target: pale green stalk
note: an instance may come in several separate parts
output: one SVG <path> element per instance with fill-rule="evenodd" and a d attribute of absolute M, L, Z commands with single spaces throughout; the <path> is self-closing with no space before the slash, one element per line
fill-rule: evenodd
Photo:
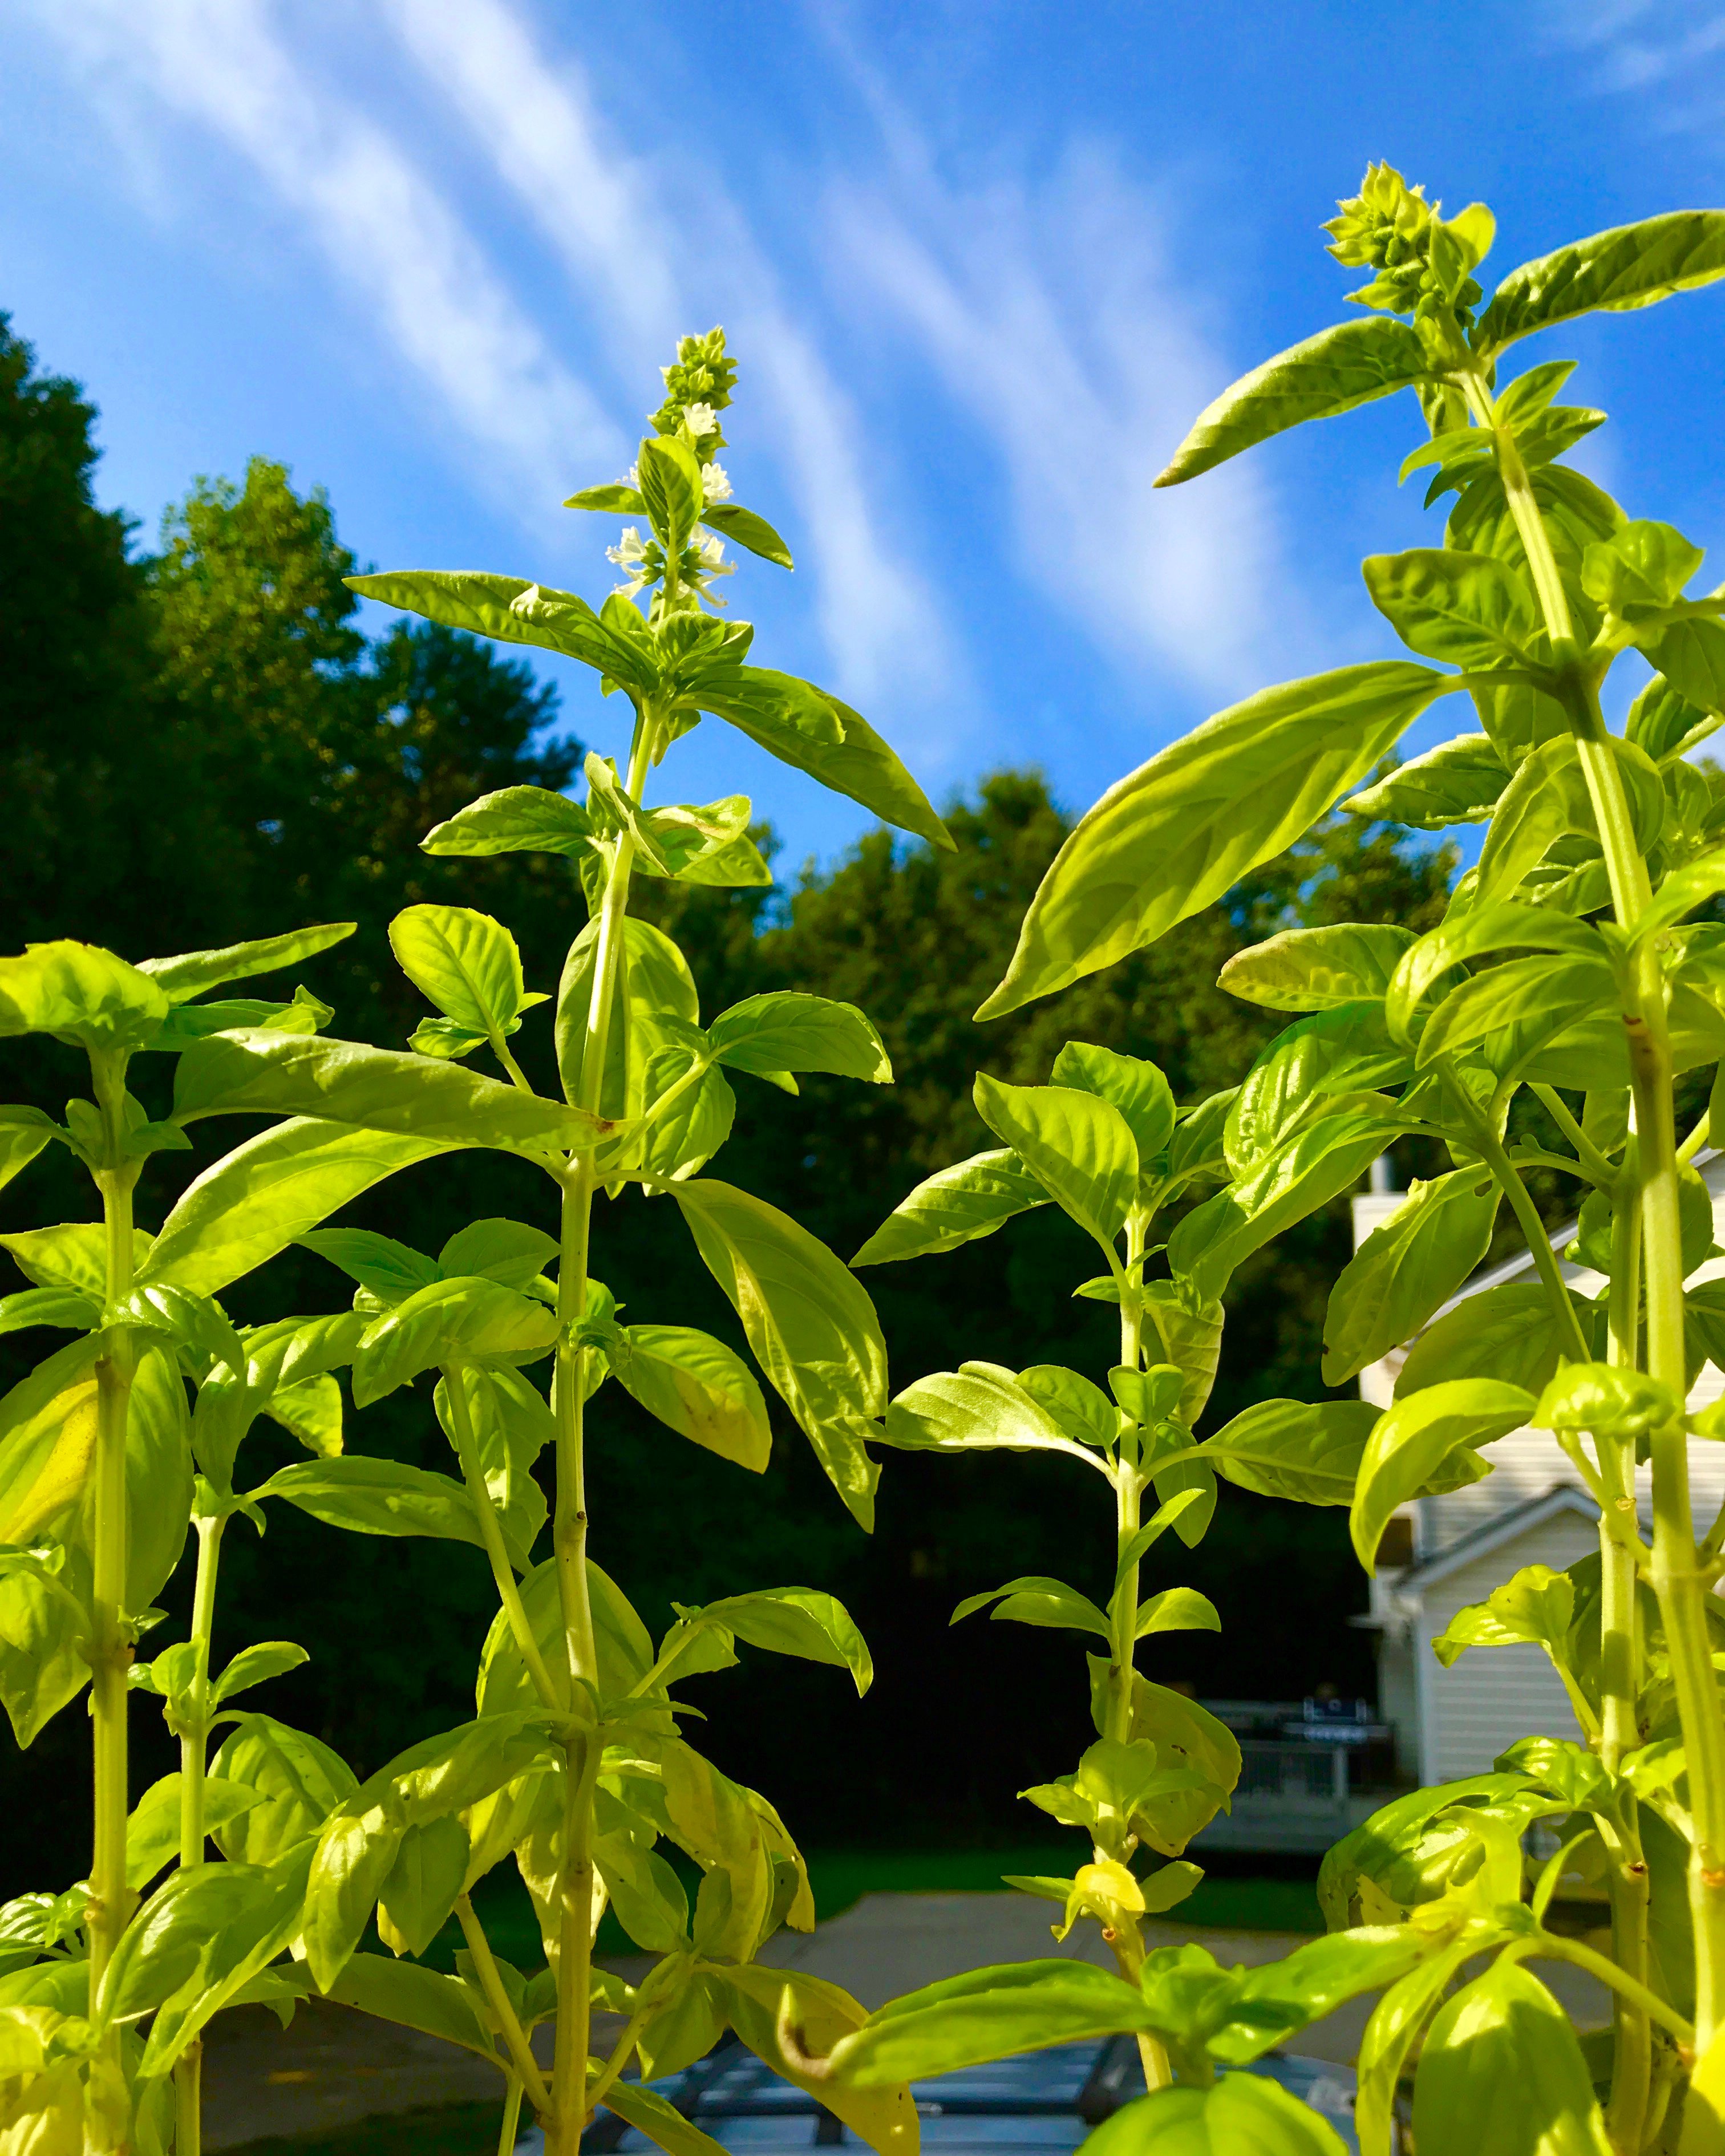
<path fill-rule="evenodd" d="M 203 1861 L 206 1840 L 204 1793 L 210 1705 L 209 1674 L 220 1548 L 225 1517 L 199 1516 L 194 1521 L 198 1543 L 191 1634 L 196 1656 L 180 1731 L 181 1783 L 179 1864 L 186 1869 Z M 201 2147 L 201 2082 L 203 2046 L 201 2037 L 193 2041 L 175 2066 L 176 2124 L 175 2156 L 198 2156 Z"/>
<path fill-rule="evenodd" d="M 587 1568 L 588 1521 L 586 1504 L 582 1350 L 572 1337 L 586 1309 L 594 1172 L 590 1155 L 572 1163 L 563 1179 L 557 1312 L 562 1327 L 554 1387 L 557 1424 L 557 1502 L 553 1541 L 567 1666 L 572 1679 L 597 1683 L 597 1660 Z M 559 1942 L 555 2060 L 547 2133 L 547 2156 L 576 2156 L 587 2112 L 586 2076 L 590 2039 L 593 1880 L 592 1807 L 598 1763 L 588 1742 L 572 1738 L 566 1758 L 562 1861 L 557 1887 Z M 592 988 L 581 1064 L 578 1104 L 597 1114 L 600 1107 L 634 847 L 626 829 L 618 837 L 601 904 Z M 650 713 L 638 719 L 625 788 L 637 802 L 650 762 L 655 729 Z"/>
<path fill-rule="evenodd" d="M 516 2075 L 542 2117 L 549 2112 L 551 2101 L 526 2034 L 504 1989 L 488 1940 L 472 1907 L 470 1897 L 465 1892 L 455 1902 L 455 1913 L 475 1967 L 475 1975 L 495 2018 Z"/>
<path fill-rule="evenodd" d="M 1707 1626 L 1707 1580 L 1697 1552 L 1689 1486 L 1687 1441 L 1680 1415 L 1651 1433 L 1654 1532 L 1651 1580 L 1661 1609 L 1688 1763 L 1695 1832 L 1689 1877 L 1697 1971 L 1697 2041 L 1703 2052 L 1712 2043 L 1725 2006 L 1725 1727 Z M 1658 956 L 1650 938 L 1638 947 L 1625 973 L 1622 998 L 1637 1141 L 1636 1181 L 1646 1281 L 1646 1368 L 1681 1403 L 1686 1395 L 1678 1173 L 1672 1104 L 1673 1068 Z M 1619 927 L 1632 933 L 1651 901 L 1651 888 L 1591 668 L 1577 647 L 1566 595 L 1532 486 L 1510 432 L 1497 433 L 1500 474 L 1545 617 L 1558 692 L 1570 724 L 1595 818 Z M 1496 426 L 1497 414 L 1482 375 L 1467 381 L 1469 399 L 1481 425 Z"/>
<path fill-rule="evenodd" d="M 1624 1755 L 1640 1742 L 1635 1709 L 1643 1672 L 1638 1619 L 1634 1441 L 1595 1435 L 1595 1450 L 1608 1501 L 1601 1511 L 1599 1530 L 1601 1557 L 1601 1764 L 1615 1775 Z M 1645 1989 L 1649 1974 L 1650 1879 L 1640 1839 L 1636 1799 L 1626 1789 L 1620 1798 L 1623 1831 L 1607 1843 L 1614 1958 L 1626 1975 Z M 1651 2025 L 1640 2001 L 1620 1991 L 1614 1996 L 1614 2066 L 1605 2123 L 1615 2148 L 1625 2156 L 1637 2156 L 1645 2138 L 1652 2061 Z M 1634 1369 L 1639 1356 L 1640 1219 L 1634 1196 L 1634 1140 L 1625 1159 L 1621 1194 L 1614 1209 L 1609 1359 L 1615 1367 Z"/>
<path fill-rule="evenodd" d="M 1515 1943 L 1507 1952 L 1515 1958 L 1532 1958 L 1562 1960 L 1589 1972 L 1619 1994 L 1632 1999 L 1646 2015 L 1668 2030 L 1686 2047 L 1693 2046 L 1696 2030 L 1671 2005 L 1609 1958 L 1566 1936 L 1542 1932 L 1535 1941 Z"/>
<path fill-rule="evenodd" d="M 126 1446 L 136 1358 L 130 1331 L 119 1325 L 104 1331 L 95 1362 L 96 1427 L 93 1468 L 94 1512 L 90 1712 L 93 1728 L 94 1831 L 88 1917 L 90 2005 L 93 2013 L 104 1976 L 130 1916 L 133 1899 L 126 1881 L 126 1832 L 129 1809 L 128 1681 L 135 1650 L 126 1625 L 128 1533 Z M 91 1055 L 94 1086 L 105 1126 L 105 1163 L 95 1177 L 104 1205 L 107 1299 L 110 1306 L 124 1299 L 131 1287 L 133 1254 L 133 1191 L 138 1168 L 123 1157 L 125 1059 Z M 93 2146 L 116 2146 L 124 2129 L 108 2112 L 120 2093 L 117 2032 L 104 2039 Z"/>
<path fill-rule="evenodd" d="M 1574 1116 L 1555 1087 L 1536 1082 L 1529 1089 L 1548 1110 L 1575 1149 L 1579 1163 L 1584 1173 L 1600 1188 L 1609 1188 L 1616 1182 L 1616 1170 L 1587 1137 L 1582 1124 Z M 1574 1164 L 1558 1162 L 1573 1172 Z"/>
<path fill-rule="evenodd" d="M 506 2077 L 506 2091 L 497 2145 L 498 2156 L 511 2156 L 519 2138 L 519 2124 L 523 2092 L 520 2076 L 511 2072 Z"/>
<path fill-rule="evenodd" d="M 1123 1572 L 1112 1600 L 1106 1735 L 1118 1742 L 1130 1742 L 1132 1724 L 1136 1635 L 1138 1611 L 1139 1564 L 1135 1561 Z M 1127 1283 L 1136 1282 L 1146 1240 L 1147 1219 L 1136 1207 L 1126 1223 L 1127 1257 L 1121 1304 L 1121 1363 L 1135 1372 L 1141 1368 L 1142 1350 L 1142 1306 Z M 1111 1476 L 1117 1496 L 1117 1565 L 1141 1524 L 1141 1503 L 1145 1481 L 1137 1463 L 1122 1456 Z M 1166 2047 L 1148 2031 L 1138 2033 L 1137 2043 L 1147 2089 L 1169 2087 L 1173 2078 Z M 1144 1952 L 1134 1923 L 1114 1928 L 1110 1940 L 1123 1978 L 1136 1984 Z M 1097 1847 L 1093 1853 L 1099 1862 L 1106 1853 Z"/>

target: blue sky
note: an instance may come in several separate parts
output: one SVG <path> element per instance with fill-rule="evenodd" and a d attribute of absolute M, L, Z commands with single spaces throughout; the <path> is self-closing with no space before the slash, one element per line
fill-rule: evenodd
<path fill-rule="evenodd" d="M 1343 314 L 1348 285 L 1315 228 L 1373 157 L 1388 157 L 1453 208 L 1482 196 L 1498 213 L 1497 273 L 1573 236 L 1666 208 L 1724 199 L 1725 10 L 1610 0 L 1387 7 L 922 0 L 915 5 L 735 0 L 724 8 L 531 0 L 23 0 L 0 22 L 0 302 L 49 367 L 82 377 L 103 410 L 101 496 L 153 524 L 196 473 L 236 474 L 259 452 L 329 490 L 345 541 L 373 566 L 489 568 L 601 595 L 613 526 L 556 506 L 572 489 L 622 472 L 677 333 L 723 321 L 744 371 L 725 460 L 741 499 L 774 519 L 798 557 L 795 578 L 749 562 L 728 587 L 733 611 L 758 623 L 757 657 L 822 681 L 865 711 L 938 799 L 995 765 L 1039 762 L 1075 810 L 1168 740 L 1253 686 L 1392 649 L 1354 574 L 1359 556 L 1436 536 L 1394 466 L 1420 433 L 1410 398 L 1307 431 L 1178 490 L 1149 486 L 1192 415 L 1239 372 Z M 1532 355 L 1581 358 L 1572 393 L 1615 414 L 1578 459 L 1628 501 L 1708 542 L 1725 507 L 1719 421 L 1725 285 L 1644 313 L 1586 324 Z M 838 851 L 868 819 L 709 721 L 680 751 L 679 797 L 747 789 L 785 836 L 788 862 Z M 618 718 L 580 670 L 552 662 L 571 728 L 616 753 Z"/>

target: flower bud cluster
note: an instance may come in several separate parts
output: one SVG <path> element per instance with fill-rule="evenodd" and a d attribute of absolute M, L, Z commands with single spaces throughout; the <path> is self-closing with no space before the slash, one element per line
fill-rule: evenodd
<path fill-rule="evenodd" d="M 704 336 L 685 336 L 679 342 L 675 362 L 661 370 L 666 392 L 665 401 L 649 419 L 659 436 L 668 436 L 685 429 L 703 464 L 710 464 L 724 441 L 716 414 L 729 404 L 737 375 L 736 363 L 726 356 L 724 330 L 717 326 Z"/>
<path fill-rule="evenodd" d="M 1450 316 L 1461 330 L 1470 326 L 1482 290 L 1469 274 L 1490 248 L 1495 222 L 1484 205 L 1472 204 L 1448 223 L 1440 217 L 1441 204 L 1426 203 L 1421 187 L 1409 187 L 1401 174 L 1384 162 L 1368 167 L 1358 197 L 1337 203 L 1341 214 L 1322 228 L 1332 236 L 1327 252 L 1344 265 L 1369 267 L 1379 273 L 1370 283 L 1348 296 L 1359 305 L 1420 320 L 1440 315 Z"/>

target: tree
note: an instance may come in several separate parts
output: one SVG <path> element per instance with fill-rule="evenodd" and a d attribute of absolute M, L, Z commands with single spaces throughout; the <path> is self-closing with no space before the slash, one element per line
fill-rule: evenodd
<path fill-rule="evenodd" d="M 423 833 L 479 793 L 514 783 L 562 788 L 580 765 L 578 745 L 542 741 L 557 721 L 557 692 L 491 646 L 431 624 L 399 625 L 372 644 L 355 626 L 358 603 L 341 581 L 356 568 L 321 490 L 297 495 L 285 467 L 254 458 L 242 485 L 203 480 L 163 520 L 161 551 L 146 569 L 158 657 L 156 703 L 183 748 L 190 782 L 209 803 L 224 866 L 221 917 L 203 916 L 197 935 L 208 943 L 268 932 L 289 920 L 357 919 L 360 932 L 324 963 L 321 977 L 349 1033 L 396 1045 L 422 1014 L 382 954 L 388 921 L 404 906 L 430 897 L 482 906 L 485 882 L 417 854 Z M 573 882 L 557 865 L 540 861 L 511 880 L 512 904 L 527 901 L 529 958 L 554 969 L 568 938 Z"/>
<path fill-rule="evenodd" d="M 93 493 L 95 411 L 72 381 L 37 371 L 33 352 L 0 314 L 0 580 L 7 596 L 0 613 L 0 788 L 6 803 L 6 844 L 0 851 L 0 903 L 11 938 L 80 932 L 111 920 L 126 853 L 126 803 L 135 796 L 141 709 L 150 675 L 148 619 L 140 568 L 128 556 L 129 520 L 95 506 Z"/>

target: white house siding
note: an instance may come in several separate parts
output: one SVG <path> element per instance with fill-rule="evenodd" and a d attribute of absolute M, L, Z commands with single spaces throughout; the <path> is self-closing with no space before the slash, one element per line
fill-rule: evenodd
<path fill-rule="evenodd" d="M 1414 1648 L 1425 1692 L 1424 1757 L 1426 1779 L 1442 1782 L 1484 1771 L 1513 1741 L 1532 1733 L 1577 1739 L 1580 1732 L 1563 1686 L 1543 1650 L 1532 1645 L 1471 1649 L 1447 1671 L 1439 1664 L 1430 1645 L 1462 1607 L 1485 1600 L 1511 1572 L 1525 1565 L 1544 1564 L 1560 1571 L 1597 1548 L 1597 1528 L 1579 1514 L 1567 1512 L 1533 1525 L 1512 1543 L 1498 1547 L 1426 1585 Z"/>
<path fill-rule="evenodd" d="M 1427 1560 L 1467 1534 L 1490 1525 L 1507 1511 L 1542 1494 L 1560 1481 L 1583 1486 L 1568 1458 L 1549 1434 L 1523 1428 L 1479 1450 L 1493 1472 L 1459 1491 L 1418 1501 L 1417 1545 L 1420 1558 Z M 1704 1532 L 1725 1499 L 1725 1442 L 1695 1439 L 1689 1446 L 1692 1500 L 1698 1532 Z M 1697 1409 L 1720 1397 L 1725 1383 L 1712 1363 L 1705 1366 L 1691 1395 L 1692 1406 Z M 1645 1533 L 1650 1531 L 1651 1514 L 1651 1468 L 1644 1466 L 1637 1473 L 1638 1507 Z"/>
<path fill-rule="evenodd" d="M 1427 1783 L 1482 1772 L 1507 1745 L 1524 1734 L 1577 1734 L 1568 1698 L 1542 1652 L 1535 1648 L 1474 1649 L 1447 1672 L 1438 1665 L 1430 1644 L 1460 1607 L 1478 1601 L 1522 1567 L 1541 1563 L 1562 1569 L 1597 1548 L 1597 1529 L 1577 1512 L 1542 1519 L 1450 1573 L 1443 1569 L 1443 1554 L 1465 1537 L 1495 1525 L 1507 1513 L 1560 1486 L 1582 1486 L 1573 1466 L 1549 1435 L 1523 1428 L 1481 1450 L 1493 1472 L 1461 1491 L 1413 1504 L 1416 1571 L 1373 1581 L 1369 1622 L 1380 1627 L 1379 1712 L 1399 1726 L 1398 1757 L 1404 1768 Z M 1698 1531 L 1705 1532 L 1725 1502 L 1725 1442 L 1692 1440 L 1689 1448 L 1692 1505 Z M 1365 1400 L 1388 1408 L 1407 1350 L 1404 1346 L 1361 1373 L 1358 1389 Z M 1399 1199 L 1363 1194 L 1353 1199 L 1356 1245 L 1395 1211 Z M 1725 1246 L 1725 1152 L 1715 1152 L 1697 1163 L 1713 1195 L 1717 1242 Z M 1462 1296 L 1531 1275 L 1532 1260 L 1525 1255 L 1475 1276 Z M 1711 1363 L 1704 1367 L 1690 1396 L 1697 1409 L 1725 1394 L 1725 1378 Z M 1559 1260 L 1563 1277 L 1579 1294 L 1597 1297 L 1607 1283 L 1593 1270 Z M 1638 1506 L 1644 1534 L 1651 1534 L 1651 1471 L 1644 1466 L 1637 1475 Z M 1725 1277 L 1725 1259 L 1701 1266 L 1692 1281 Z"/>

